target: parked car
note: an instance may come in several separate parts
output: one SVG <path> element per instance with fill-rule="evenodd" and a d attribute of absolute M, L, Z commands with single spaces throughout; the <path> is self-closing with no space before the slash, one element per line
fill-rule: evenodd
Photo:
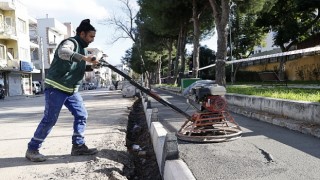
<path fill-rule="evenodd" d="M 0 99 L 4 99 L 5 97 L 5 90 L 4 85 L 0 84 Z"/>
<path fill-rule="evenodd" d="M 32 89 L 34 94 L 39 94 L 41 91 L 41 85 L 39 81 L 32 81 Z"/>
<path fill-rule="evenodd" d="M 89 90 L 96 89 L 98 87 L 93 83 L 88 83 L 88 88 Z"/>

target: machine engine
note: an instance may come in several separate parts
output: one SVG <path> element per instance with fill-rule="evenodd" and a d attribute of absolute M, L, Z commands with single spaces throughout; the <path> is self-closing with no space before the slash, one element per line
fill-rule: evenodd
<path fill-rule="evenodd" d="M 199 110 L 204 111 L 216 112 L 220 112 L 225 110 L 227 104 L 224 98 L 226 91 L 225 87 L 215 84 L 215 81 L 209 80 L 200 80 L 190 85 L 183 93 L 183 95 L 187 97 L 187 102 Z"/>

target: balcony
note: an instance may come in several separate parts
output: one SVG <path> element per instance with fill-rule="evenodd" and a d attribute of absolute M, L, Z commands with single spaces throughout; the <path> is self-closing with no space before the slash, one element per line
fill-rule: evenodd
<path fill-rule="evenodd" d="M 3 68 L 7 67 L 8 63 L 6 59 L 1 59 L 0 57 L 0 69 L 4 69 Z"/>
<path fill-rule="evenodd" d="M 0 2 L 0 9 L 5 10 L 15 10 L 16 8 L 15 2 L 16 4 L 15 0 L 2 0 L 2 2 Z"/>
<path fill-rule="evenodd" d="M 6 24 L 2 22 L 1 24 L 0 22 L 0 39 L 7 39 L 18 40 L 17 33 L 16 35 L 16 30 L 14 26 L 6 25 Z"/>
<path fill-rule="evenodd" d="M 7 63 L 7 65 L 1 69 L 5 70 L 14 71 L 19 71 L 20 61 L 16 59 L 11 59 L 13 60 L 8 60 Z"/>
<path fill-rule="evenodd" d="M 56 49 L 58 45 L 56 42 L 49 42 L 48 44 L 48 48 L 52 49 Z"/>
<path fill-rule="evenodd" d="M 35 48 L 39 48 L 39 46 L 36 42 L 30 41 L 30 48 L 37 49 Z"/>

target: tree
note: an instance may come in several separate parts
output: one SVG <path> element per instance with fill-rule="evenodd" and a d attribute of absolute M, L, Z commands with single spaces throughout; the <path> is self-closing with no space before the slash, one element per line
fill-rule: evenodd
<path fill-rule="evenodd" d="M 210 2 L 201 0 L 202 1 L 192 0 L 192 17 L 191 21 L 193 22 L 193 62 L 192 61 L 193 66 L 192 73 L 192 77 L 196 78 L 198 77 L 199 65 L 199 53 L 200 44 L 199 42 L 201 38 L 201 36 L 205 38 L 209 34 L 213 34 L 210 32 L 213 32 L 214 28 L 214 22 L 212 18 L 212 14 L 209 8 L 208 9 L 209 3 Z"/>
<path fill-rule="evenodd" d="M 199 51 L 199 67 L 201 68 L 215 63 L 216 58 L 215 53 L 216 55 L 215 51 L 212 50 L 206 46 L 200 46 Z M 216 75 L 212 74 L 214 73 L 213 68 L 206 68 L 208 69 L 204 69 L 199 72 L 199 77 L 202 79 L 214 79 L 212 78 Z M 193 53 L 195 53 L 195 51 L 194 50 L 189 60 L 189 61 L 192 67 L 193 66 L 194 58 L 193 60 L 194 56 Z"/>
<path fill-rule="evenodd" d="M 316 1 L 290 0 L 285 1 L 277 0 L 274 4 L 266 3 L 265 7 L 271 5 L 271 8 L 265 10 L 260 13 L 260 17 L 257 21 L 257 26 L 263 28 L 267 32 L 274 31 L 274 44 L 280 47 L 283 52 L 287 51 L 294 45 L 310 37 L 313 33 L 312 28 L 319 26 L 320 10 L 319 12 L 320 3 L 315 3 Z"/>
<path fill-rule="evenodd" d="M 224 86 L 226 85 L 225 65 L 226 63 L 225 61 L 227 53 L 227 31 L 226 27 L 228 23 L 230 7 L 229 6 L 230 1 L 228 0 L 209 0 L 211 6 L 213 11 L 214 19 L 216 26 L 217 34 L 218 38 L 217 49 L 216 58 L 217 56 L 216 65 L 216 75 L 215 79 L 217 84 Z"/>
<path fill-rule="evenodd" d="M 263 28 L 267 32 L 274 32 L 274 44 L 280 47 L 283 52 L 287 51 L 294 45 L 302 41 L 311 37 L 314 33 L 313 29 L 320 26 L 319 22 L 320 14 L 320 5 L 319 1 L 313 0 L 309 1 L 301 0 L 290 0 L 284 1 L 280 0 L 276 0 L 265 4 L 264 10 L 260 13 L 260 17 L 257 21 L 257 26 Z M 279 73 L 280 77 L 284 77 L 285 64 L 286 58 L 281 58 L 280 62 Z"/>
<path fill-rule="evenodd" d="M 261 11 L 266 0 L 251 0 L 246 3 L 231 4 L 231 10 L 229 20 L 229 39 L 228 37 L 229 54 L 230 60 L 247 58 L 251 55 L 253 51 L 255 46 L 263 44 L 263 40 L 266 36 L 266 34 L 262 28 L 255 26 L 256 21 L 258 17 L 258 13 Z M 237 72 L 241 64 L 240 62 L 235 64 L 231 65 L 231 80 L 235 81 Z"/>
<path fill-rule="evenodd" d="M 187 39 L 187 35 L 190 28 L 189 27 L 190 23 L 189 22 L 192 14 L 191 7 L 192 7 L 190 2 L 181 0 L 174 1 L 170 0 L 165 0 L 161 1 L 157 0 L 139 0 L 138 3 L 141 7 L 140 11 L 141 21 L 145 26 L 156 34 L 164 37 L 168 38 L 166 45 L 168 48 L 169 53 L 172 51 L 173 39 L 177 41 L 175 42 L 176 48 L 176 52 L 174 70 L 174 74 L 175 80 L 179 72 L 184 71 L 185 65 L 185 47 Z M 171 69 L 171 63 L 168 63 L 168 68 Z M 171 53 L 169 54 L 169 61 L 171 61 Z M 181 62 L 181 66 L 179 66 L 179 62 Z M 170 70 L 167 72 L 170 73 Z"/>
<path fill-rule="evenodd" d="M 146 79 L 145 77 L 146 82 L 146 86 L 150 86 L 147 80 L 149 79 L 149 73 L 147 69 L 146 67 L 145 69 L 145 62 L 142 56 L 141 47 L 141 43 L 139 37 L 137 36 L 136 29 L 136 25 L 135 23 L 138 11 L 130 4 L 130 0 L 117 0 L 122 3 L 123 7 L 123 11 L 124 13 L 127 17 L 123 19 L 121 16 L 114 15 L 111 17 L 103 20 L 101 23 L 106 25 L 110 25 L 115 27 L 116 36 L 114 38 L 113 43 L 119 40 L 120 39 L 131 39 L 134 43 L 136 48 L 139 53 L 140 57 L 141 67 L 142 68 L 141 73 L 145 73 Z"/>

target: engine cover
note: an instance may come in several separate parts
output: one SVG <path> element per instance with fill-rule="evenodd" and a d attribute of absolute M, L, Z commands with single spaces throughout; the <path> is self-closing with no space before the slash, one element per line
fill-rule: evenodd
<path fill-rule="evenodd" d="M 200 102 L 204 101 L 205 98 L 209 96 L 224 96 L 226 94 L 226 90 L 225 87 L 221 86 L 220 86 L 217 84 L 212 84 L 214 85 L 206 86 L 194 87 L 192 90 L 194 95 L 195 95 L 198 102 Z"/>

